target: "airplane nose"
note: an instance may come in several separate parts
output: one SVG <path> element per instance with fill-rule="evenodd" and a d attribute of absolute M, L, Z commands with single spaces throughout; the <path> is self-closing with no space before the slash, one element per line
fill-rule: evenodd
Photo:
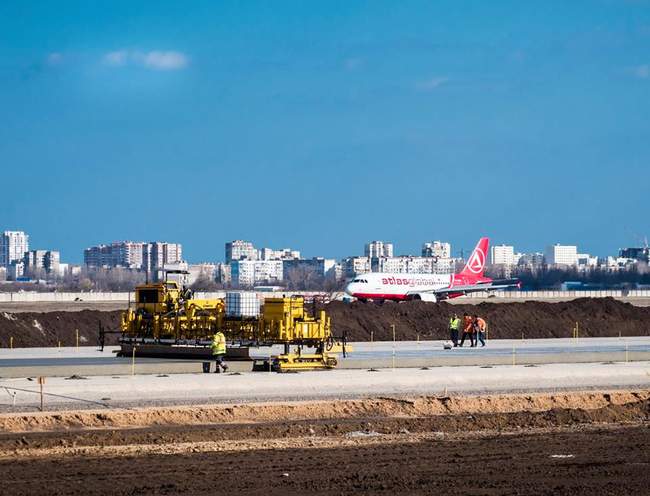
<path fill-rule="evenodd" d="M 354 288 L 354 284 L 352 283 L 350 283 L 346 286 L 345 291 L 348 295 L 353 296 Z"/>

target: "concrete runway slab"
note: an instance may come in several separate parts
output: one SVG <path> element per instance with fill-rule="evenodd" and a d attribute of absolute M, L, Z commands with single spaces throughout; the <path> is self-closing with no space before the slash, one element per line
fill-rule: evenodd
<path fill-rule="evenodd" d="M 650 388 L 650 361 L 608 364 L 557 364 L 533 366 L 449 367 L 384 369 L 377 371 L 340 369 L 324 372 L 304 372 L 289 374 L 280 374 L 264 372 L 236 374 L 197 374 L 114 376 L 96 376 L 78 380 L 70 380 L 59 377 L 47 378 L 44 387 L 46 409 L 104 408 L 223 403 L 248 403 L 273 401 L 335 399 L 386 396 L 406 396 L 535 391 L 560 391 L 581 389 Z M 0 379 L 0 412 L 32 411 L 39 406 L 39 386 L 35 380 L 19 379 Z"/>
<path fill-rule="evenodd" d="M 650 337 L 631 337 L 627 338 L 581 338 L 577 340 L 568 338 L 529 340 L 491 340 L 485 348 L 471 348 L 467 347 L 443 350 L 443 341 L 397 342 L 351 343 L 354 351 L 345 358 L 339 355 L 339 369 L 398 368 L 410 368 L 448 366 L 484 366 L 493 365 L 608 362 L 650 361 Z M 0 376 L 5 378 L 46 376 L 97 375 L 128 375 L 133 371 L 131 358 L 114 356 L 119 347 L 107 347 L 103 353 L 93 347 L 78 348 L 48 348 L 0 349 Z M 146 358 L 136 357 L 135 374 L 177 374 L 202 372 L 202 360 L 193 360 Z M 230 361 L 231 372 L 249 372 L 253 366 L 251 362 Z M 269 355 L 268 349 L 261 349 L 251 354 L 261 358 Z M 281 353 L 281 347 L 275 347 L 272 353 Z"/>

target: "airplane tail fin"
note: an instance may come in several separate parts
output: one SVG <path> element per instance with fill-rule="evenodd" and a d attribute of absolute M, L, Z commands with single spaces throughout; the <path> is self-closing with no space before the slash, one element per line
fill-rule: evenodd
<path fill-rule="evenodd" d="M 460 275 L 472 278 L 479 278 L 483 277 L 489 245 L 489 238 L 483 237 L 478 242 L 475 248 L 471 254 L 464 268 L 460 273 Z"/>

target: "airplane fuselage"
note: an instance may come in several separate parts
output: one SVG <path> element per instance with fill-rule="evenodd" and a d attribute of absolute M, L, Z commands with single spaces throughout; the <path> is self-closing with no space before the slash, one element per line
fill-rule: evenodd
<path fill-rule="evenodd" d="M 486 237 L 482 237 L 479 241 L 467 261 L 464 267 L 459 273 L 451 274 L 374 273 L 359 274 L 346 286 L 346 291 L 349 295 L 364 300 L 403 300 L 418 299 L 426 301 L 438 301 L 442 299 L 455 298 L 469 293 L 494 289 L 502 289 L 521 285 L 517 280 L 495 280 L 484 276 L 485 262 L 490 240 Z"/>
<path fill-rule="evenodd" d="M 367 273 L 356 276 L 346 287 L 346 292 L 350 295 L 359 299 L 394 300 L 405 300 L 416 294 L 438 289 L 449 287 L 453 279 L 453 275 L 447 274 L 421 274 L 399 273 Z"/>

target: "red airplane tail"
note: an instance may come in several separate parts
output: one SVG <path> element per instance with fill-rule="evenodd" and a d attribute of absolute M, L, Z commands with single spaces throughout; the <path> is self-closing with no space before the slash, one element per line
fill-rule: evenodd
<path fill-rule="evenodd" d="M 489 245 L 489 238 L 483 236 L 479 241 L 470 256 L 465 266 L 459 275 L 470 280 L 475 279 L 479 279 L 483 277 Z"/>

